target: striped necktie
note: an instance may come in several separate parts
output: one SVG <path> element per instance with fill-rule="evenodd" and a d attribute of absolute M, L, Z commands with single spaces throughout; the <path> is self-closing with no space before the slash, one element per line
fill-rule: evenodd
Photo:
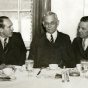
<path fill-rule="evenodd" d="M 4 41 L 4 52 L 6 53 L 8 51 L 8 47 L 7 38 L 5 38 Z"/>
<path fill-rule="evenodd" d="M 51 38 L 50 42 L 53 43 L 54 42 L 53 35 L 51 33 Z"/>

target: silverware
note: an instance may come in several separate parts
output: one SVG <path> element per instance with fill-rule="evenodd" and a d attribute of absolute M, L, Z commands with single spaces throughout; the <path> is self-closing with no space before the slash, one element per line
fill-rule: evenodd
<path fill-rule="evenodd" d="M 41 72 L 41 70 L 45 67 L 41 67 L 38 73 L 37 74 L 38 76 Z"/>

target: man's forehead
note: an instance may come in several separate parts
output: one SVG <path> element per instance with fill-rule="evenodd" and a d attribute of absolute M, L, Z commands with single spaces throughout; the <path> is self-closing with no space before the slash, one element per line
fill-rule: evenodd
<path fill-rule="evenodd" d="M 4 25 L 10 26 L 11 24 L 12 26 L 12 23 L 10 19 L 4 19 L 3 21 Z"/>
<path fill-rule="evenodd" d="M 55 15 L 47 15 L 49 16 L 45 16 L 44 20 L 46 21 L 47 20 L 56 20 Z"/>
<path fill-rule="evenodd" d="M 88 22 L 80 22 L 79 25 L 82 26 L 87 26 L 88 24 Z"/>

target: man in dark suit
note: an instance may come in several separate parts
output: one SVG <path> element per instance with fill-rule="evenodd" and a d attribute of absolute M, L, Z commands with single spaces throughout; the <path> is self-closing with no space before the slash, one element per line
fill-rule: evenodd
<path fill-rule="evenodd" d="M 83 16 L 85 17 L 82 17 L 79 23 L 78 28 L 78 37 L 74 38 L 72 45 L 75 53 L 76 59 L 76 63 L 80 63 L 80 61 L 84 59 L 87 60 L 88 60 L 88 16 Z"/>
<path fill-rule="evenodd" d="M 9 65 L 7 64 L 14 65 L 23 65 L 25 63 L 26 55 L 26 49 L 20 33 L 13 32 L 13 26 L 12 28 L 13 25 L 11 21 L 8 17 L 4 16 L 1 16 L 0 19 L 0 64 L 5 63 L 3 64 Z"/>
<path fill-rule="evenodd" d="M 30 50 L 29 59 L 33 59 L 34 61 L 34 67 L 48 67 L 50 63 L 51 64 L 58 64 L 59 67 L 64 67 L 62 66 L 70 67 L 74 67 L 75 65 L 75 59 L 73 51 L 71 46 L 71 42 L 69 36 L 60 32 L 57 31 L 57 26 L 59 23 L 59 21 L 56 14 L 52 12 L 48 11 L 50 12 L 46 12 L 48 13 L 44 14 L 43 19 L 43 24 L 46 30 L 46 33 L 43 33 L 37 36 L 35 36 L 31 44 Z"/>

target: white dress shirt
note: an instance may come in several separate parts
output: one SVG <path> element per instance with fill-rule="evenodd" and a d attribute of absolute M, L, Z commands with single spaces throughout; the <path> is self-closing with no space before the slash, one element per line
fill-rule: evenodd
<path fill-rule="evenodd" d="M 88 37 L 87 39 L 83 40 L 85 39 L 82 40 L 86 42 L 84 42 L 85 44 L 84 49 L 85 51 L 88 46 Z"/>
<path fill-rule="evenodd" d="M 57 37 L 57 30 L 52 34 L 53 37 L 54 43 Z M 47 32 L 46 33 L 46 37 L 50 42 L 51 40 L 51 34 Z"/>
<path fill-rule="evenodd" d="M 4 39 L 6 39 L 0 36 L 0 39 L 3 47 L 4 49 Z M 8 37 L 6 41 L 8 44 L 9 39 Z"/>

